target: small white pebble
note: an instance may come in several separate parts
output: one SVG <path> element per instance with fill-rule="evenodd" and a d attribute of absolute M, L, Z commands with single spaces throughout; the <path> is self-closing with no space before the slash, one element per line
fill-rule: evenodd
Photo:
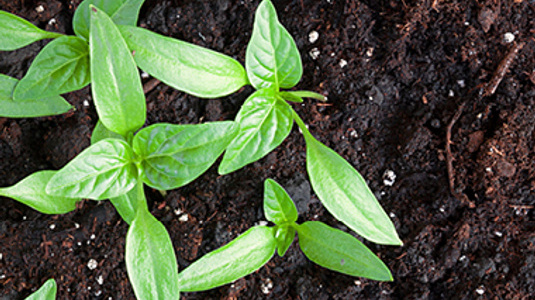
<path fill-rule="evenodd" d="M 382 196 L 386 195 L 386 192 L 385 191 L 381 191 L 380 194 Z"/>
<path fill-rule="evenodd" d="M 267 278 L 267 279 L 263 281 L 261 285 L 261 289 L 264 294 L 268 294 L 270 293 L 272 288 L 273 288 L 273 283 L 271 279 L 269 278 Z"/>
<path fill-rule="evenodd" d="M 465 22 L 464 23 L 465 26 L 469 26 L 471 24 L 467 21 Z"/>
<path fill-rule="evenodd" d="M 356 286 L 359 286 L 363 283 L 359 280 L 355 280 L 354 283 Z"/>
<path fill-rule="evenodd" d="M 22 219 L 25 220 L 27 219 L 27 216 L 23 216 Z"/>
<path fill-rule="evenodd" d="M 339 63 L 340 67 L 343 68 L 347 65 L 347 61 L 343 59 L 341 59 Z"/>
<path fill-rule="evenodd" d="M 80 229 L 80 224 L 76 223 L 74 225 L 76 226 L 74 227 L 78 229 L 79 227 Z"/>
<path fill-rule="evenodd" d="M 141 73 L 141 78 L 145 79 L 149 78 L 149 74 L 144 71 Z"/>
<path fill-rule="evenodd" d="M 189 218 L 188 214 L 184 214 L 180 216 L 179 219 L 180 222 L 186 222 L 190 219 Z"/>
<path fill-rule="evenodd" d="M 499 231 L 496 231 L 494 234 L 498 237 L 502 237 L 503 235 L 503 233 Z"/>
<path fill-rule="evenodd" d="M 94 240 L 96 238 L 95 234 L 92 234 L 90 237 L 91 240 Z"/>
<path fill-rule="evenodd" d="M 3 274 L 1 275 L 0 276 L 0 280 L 4 279 L 7 277 L 5 276 L 7 275 Z"/>
<path fill-rule="evenodd" d="M 480 112 L 477 116 L 478 119 L 481 119 L 483 116 L 482 112 L 481 114 Z"/>
<path fill-rule="evenodd" d="M 391 212 L 389 214 L 390 218 L 395 218 L 396 217 L 395 213 Z"/>
<path fill-rule="evenodd" d="M 83 106 L 85 107 L 89 107 L 90 105 L 89 101 L 88 100 L 84 100 L 83 102 Z"/>
<path fill-rule="evenodd" d="M 315 60 L 319 57 L 320 53 L 320 52 L 318 48 L 312 48 L 314 49 L 310 50 L 309 54 L 311 57 L 311 58 Z"/>
<path fill-rule="evenodd" d="M 468 258 L 464 255 L 462 255 L 459 259 L 459 261 L 464 261 Z"/>
<path fill-rule="evenodd" d="M 177 216 L 182 214 L 183 212 L 180 208 L 176 208 L 178 209 L 174 210 L 174 214 Z"/>
<path fill-rule="evenodd" d="M 90 286 L 88 286 L 87 289 L 89 291 L 93 288 Z"/>
<path fill-rule="evenodd" d="M 53 18 L 49 20 L 48 25 L 52 25 L 57 23 L 56 19 L 54 18 Z"/>
<path fill-rule="evenodd" d="M 52 224 L 48 227 L 52 230 L 54 230 L 56 227 L 56 225 L 54 224 Z"/>
<path fill-rule="evenodd" d="M 487 167 L 486 169 L 485 167 L 485 171 L 489 173 L 493 172 L 492 171 L 492 168 L 491 167 Z"/>
<path fill-rule="evenodd" d="M 483 295 L 485 293 L 485 289 L 484 286 L 480 286 L 477 290 L 476 288 L 476 293 L 480 295 Z"/>
<path fill-rule="evenodd" d="M 104 281 L 104 280 L 102 275 L 99 275 L 96 280 L 98 281 L 96 282 L 100 285 L 103 285 Z"/>
<path fill-rule="evenodd" d="M 98 264 L 98 262 L 94 259 L 90 259 L 87 264 L 87 267 L 91 270 L 93 270 L 97 268 Z"/>
<path fill-rule="evenodd" d="M 449 90 L 448 95 L 450 97 L 454 97 L 455 95 L 454 91 L 453 90 Z"/>
<path fill-rule="evenodd" d="M 373 55 L 374 49 L 373 47 L 369 47 L 366 52 L 366 54 L 369 58 L 370 57 Z"/>
<path fill-rule="evenodd" d="M 439 209 L 440 212 L 444 213 L 445 211 L 444 205 L 443 207 L 442 205 Z"/>
<path fill-rule="evenodd" d="M 354 138 L 358 138 L 358 132 L 356 130 L 352 130 L 350 133 L 350 137 Z"/>
<path fill-rule="evenodd" d="M 319 36 L 319 33 L 316 31 L 311 31 L 309 34 L 309 41 L 310 43 L 314 43 L 318 40 Z"/>
<path fill-rule="evenodd" d="M 81 242 L 77 242 L 77 246 L 82 246 L 82 243 Z"/>
<path fill-rule="evenodd" d="M 90 245 L 91 241 L 89 240 L 87 240 L 86 244 L 89 245 Z"/>
<path fill-rule="evenodd" d="M 458 80 L 457 83 L 461 88 L 464 88 L 466 85 L 464 80 Z"/>
<path fill-rule="evenodd" d="M 384 174 L 383 175 L 383 182 L 385 186 L 393 186 L 393 185 L 395 182 L 396 177 L 397 177 L 393 170 L 386 170 Z"/>
<path fill-rule="evenodd" d="M 268 222 L 264 220 L 263 220 L 256 222 L 256 225 L 260 226 L 264 226 L 268 225 Z"/>
<path fill-rule="evenodd" d="M 101 295 L 103 293 L 101 292 L 103 291 L 99 290 L 95 292 L 95 296 L 97 296 L 97 297 Z"/>
<path fill-rule="evenodd" d="M 0 254 L 0 260 L 4 259 L 3 258 L 3 254 L 1 252 Z"/>
<path fill-rule="evenodd" d="M 37 13 L 41 13 L 45 10 L 43 6 L 44 5 L 40 5 L 36 7 L 35 10 Z"/>
<path fill-rule="evenodd" d="M 506 33 L 505 33 L 503 38 L 505 43 L 512 43 L 515 39 L 515 35 L 513 33 L 509 32 L 508 32 Z"/>

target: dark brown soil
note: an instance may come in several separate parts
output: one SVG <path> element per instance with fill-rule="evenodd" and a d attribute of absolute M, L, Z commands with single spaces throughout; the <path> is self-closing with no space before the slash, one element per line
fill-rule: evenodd
<path fill-rule="evenodd" d="M 396 281 L 383 283 L 341 275 L 312 264 L 294 244 L 284 258 L 274 257 L 263 269 L 232 284 L 208 292 L 183 294 L 184 299 L 531 299 L 535 293 L 535 59 L 534 54 L 535 0 L 474 1 L 408 0 L 346 0 L 274 0 L 281 21 L 295 38 L 303 58 L 304 76 L 298 87 L 328 95 L 327 105 L 311 101 L 296 107 L 315 136 L 342 155 L 362 173 L 393 220 L 404 243 L 404 247 L 387 247 L 366 243 L 389 265 Z M 58 299 L 134 299 L 124 263 L 125 224 L 108 201 L 83 201 L 75 212 L 59 216 L 46 216 L 10 199 L 0 199 L 0 299 L 23 299 L 52 276 L 58 282 Z M 283 145 L 258 162 L 229 175 L 219 177 L 215 167 L 188 186 L 169 192 L 166 198 L 147 188 L 151 211 L 169 229 L 181 270 L 200 256 L 224 244 L 264 218 L 261 205 L 264 179 L 273 177 L 290 191 L 300 210 L 300 221 L 318 220 L 348 230 L 325 211 L 311 190 L 305 168 L 305 145 L 296 128 Z M 7 186 L 40 169 L 58 169 L 89 145 L 90 134 L 97 117 L 87 88 L 64 96 L 78 109 L 64 116 L 19 120 L 0 118 L 0 186 Z M 258 0 L 174 1 L 147 0 L 141 12 L 140 26 L 231 55 L 243 63 Z M 149 125 L 157 122 L 188 123 L 233 119 L 242 102 L 253 91 L 250 87 L 221 100 L 201 100 L 160 84 L 147 95 Z M 44 28 L 72 34 L 71 18 L 79 1 L 58 1 L 0 0 L 0 8 L 21 16 Z M 35 55 L 47 42 L 39 42 L 18 51 L 0 53 L 0 72 L 21 79 Z M 514 43 L 525 43 L 493 96 L 477 97 L 478 88 L 489 82 Z M 450 193 L 445 151 L 447 125 L 463 101 L 467 105 L 452 131 L 454 189 L 467 199 L 459 200 Z M 393 186 L 385 185 L 384 175 L 390 169 L 396 176 Z M 312 43 L 308 37 L 313 30 L 319 33 L 319 39 Z M 95 270 L 86 267 L 90 258 L 99 262 Z M 510 44 L 503 37 L 512 32 L 516 41 Z M 188 216 L 187 221 L 175 212 L 179 209 Z M 43 4 L 42 14 L 34 9 Z"/>

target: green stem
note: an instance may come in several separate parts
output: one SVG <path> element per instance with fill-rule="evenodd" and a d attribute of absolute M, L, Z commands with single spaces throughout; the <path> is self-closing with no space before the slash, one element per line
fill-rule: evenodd
<path fill-rule="evenodd" d="M 328 101 L 327 100 L 325 96 L 321 94 L 310 91 L 288 91 L 288 93 L 289 93 L 302 98 L 310 98 L 318 100 L 324 102 Z"/>
<path fill-rule="evenodd" d="M 302 133 L 305 139 L 306 142 L 310 138 L 314 139 L 313 138 L 313 137 L 302 119 L 300 117 L 295 111 L 296 110 L 292 109 L 291 108 L 292 114 L 296 123 L 301 130 Z"/>
<path fill-rule="evenodd" d="M 144 186 L 143 181 L 139 178 L 137 182 L 137 184 L 135 188 L 137 189 L 137 208 L 138 212 L 143 209 L 144 210 L 148 211 L 148 207 L 146 199 L 144 192 Z"/>

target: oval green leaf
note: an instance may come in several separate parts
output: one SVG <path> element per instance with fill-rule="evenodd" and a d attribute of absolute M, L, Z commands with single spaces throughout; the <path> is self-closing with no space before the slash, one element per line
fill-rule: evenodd
<path fill-rule="evenodd" d="M 181 291 L 201 291 L 211 289 L 229 283 L 254 272 L 260 268 L 269 261 L 275 252 L 276 242 L 273 236 L 273 229 L 265 226 L 257 226 L 250 229 L 228 244 L 214 251 L 207 254 L 196 261 L 188 267 L 179 273 L 179 287 Z"/>
<path fill-rule="evenodd" d="M 179 299 L 178 268 L 172 243 L 168 233 L 163 225 L 150 214 L 146 208 L 139 210 L 127 233 L 126 242 L 125 260 L 129 278 L 134 290 L 137 299 L 158 300 Z"/>
<path fill-rule="evenodd" d="M 0 74 L 0 117 L 19 118 L 26 118 L 56 115 L 65 113 L 74 108 L 60 96 L 54 96 L 43 99 L 23 101 L 14 101 L 12 97 L 13 91 L 18 82 L 18 80 L 2 74 Z"/>
<path fill-rule="evenodd" d="M 277 244 L 277 251 L 279 256 L 282 257 L 286 253 L 290 246 L 292 244 L 296 234 L 296 229 L 291 225 L 284 225 L 275 227 L 275 232 L 274 236 L 276 240 Z"/>
<path fill-rule="evenodd" d="M 305 255 L 312 261 L 321 266 L 335 271 L 353 276 L 362 277 L 380 281 L 393 281 L 392 275 L 386 265 L 362 243 L 357 239 L 349 234 L 337 229 L 335 229 L 321 222 L 315 221 L 310 221 L 302 224 L 297 227 L 300 247 Z"/>
<path fill-rule="evenodd" d="M 139 12 L 145 0 L 84 0 L 78 7 L 75 12 L 73 19 L 73 29 L 76 35 L 87 40 L 89 39 L 90 25 L 90 5 L 93 5 L 107 14 L 113 21 L 116 25 L 128 25 L 135 26 L 137 23 Z"/>
<path fill-rule="evenodd" d="M 55 196 L 48 195 L 45 191 L 47 184 L 56 172 L 46 170 L 33 173 L 20 181 L 16 184 L 10 187 L 0 188 L 0 195 L 16 200 L 42 213 L 49 214 L 62 214 L 70 212 L 75 209 L 76 202 L 81 199 Z"/>
<path fill-rule="evenodd" d="M 297 221 L 298 213 L 294 203 L 287 193 L 278 183 L 271 179 L 266 179 L 264 186 L 264 212 L 267 219 L 275 224 L 280 225 Z"/>
<path fill-rule="evenodd" d="M 248 83 L 245 70 L 239 62 L 229 56 L 192 44 L 157 34 L 145 29 L 129 26 L 118 26 L 123 36 L 134 56 L 134 60 L 141 69 L 175 89 L 203 98 L 215 98 L 225 96 L 236 91 Z"/>
<path fill-rule="evenodd" d="M 258 160 L 266 155 L 282 143 L 289 134 L 292 128 L 293 122 L 292 110 L 289 104 L 277 97 L 276 92 L 270 89 L 263 89 L 256 92 L 249 97 L 242 106 L 236 117 L 236 121 L 240 126 L 239 133 L 229 146 L 219 167 L 219 173 L 223 175 L 230 173 L 248 164 Z"/>
<path fill-rule="evenodd" d="M 137 178 L 137 169 L 133 162 L 133 154 L 129 145 L 125 141 L 114 139 L 106 139 L 93 145 L 86 149 L 55 174 L 48 183 L 46 190 L 47 194 L 75 198 L 87 198 L 95 200 L 103 200 L 112 197 L 116 197 L 125 194 L 135 186 Z"/>
<path fill-rule="evenodd" d="M 177 125 L 161 123 L 153 125 L 143 129 L 134 137 L 133 144 L 134 151 L 143 159 L 141 177 L 147 185 L 160 190 L 167 190 L 180 187 L 194 180 L 208 169 L 223 152 L 236 134 L 237 128 L 234 122 L 224 121 L 193 125 Z"/>
<path fill-rule="evenodd" d="M 301 58 L 297 47 L 292 37 L 279 21 L 273 4 L 269 0 L 265 0 L 261 2 L 256 11 L 252 36 L 246 51 L 246 67 L 249 80 L 253 86 L 257 89 L 272 87 L 277 90 L 280 88 L 291 88 L 295 86 L 301 78 L 303 72 Z"/>
<path fill-rule="evenodd" d="M 305 137 L 307 146 L 307 169 L 313 189 L 325 207 L 339 220 L 366 239 L 379 244 L 396 245 L 402 245 L 393 224 L 371 191 L 362 177 L 350 164 L 334 151 L 321 143 L 307 133 Z"/>
<path fill-rule="evenodd" d="M 0 10 L 0 51 L 12 51 L 21 48 L 39 40 L 51 38 L 56 38 L 62 36 L 61 34 L 42 30 L 29 22 L 17 16 L 4 11 Z"/>
<path fill-rule="evenodd" d="M 33 293 L 24 300 L 55 300 L 56 298 L 57 288 L 56 283 L 54 279 L 48 279 L 37 291 Z"/>
<path fill-rule="evenodd" d="M 145 99 L 138 70 L 125 42 L 117 28 L 105 13 L 91 6 L 91 17 L 90 48 L 92 93 L 93 97 L 100 120 L 108 129 L 124 136 L 138 129 L 144 124 L 146 117 L 146 106 Z"/>
<path fill-rule="evenodd" d="M 137 210 L 138 191 L 136 188 L 132 188 L 130 191 L 125 194 L 121 195 L 117 197 L 110 198 L 110 201 L 124 221 L 130 225 L 136 216 Z"/>
<path fill-rule="evenodd" d="M 65 93 L 77 90 L 82 88 L 89 84 L 90 80 L 89 51 L 87 42 L 75 36 L 63 36 L 47 44 L 37 56 L 31 65 L 27 73 L 20 81 L 15 88 L 13 96 L 16 101 L 31 99 L 40 99 Z"/>

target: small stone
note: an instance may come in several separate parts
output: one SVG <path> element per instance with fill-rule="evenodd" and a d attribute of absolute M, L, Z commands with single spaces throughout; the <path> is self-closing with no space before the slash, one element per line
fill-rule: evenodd
<path fill-rule="evenodd" d="M 502 237 L 503 235 L 503 233 L 499 231 L 496 231 L 494 234 L 498 237 Z"/>
<path fill-rule="evenodd" d="M 57 20 L 54 18 L 53 18 L 49 20 L 48 25 L 52 25 L 57 23 Z"/>
<path fill-rule="evenodd" d="M 1 252 L 0 254 L 0 260 L 4 259 L 3 258 L 3 254 Z"/>
<path fill-rule="evenodd" d="M 83 106 L 85 107 L 89 107 L 90 105 L 89 101 L 88 100 L 84 100 L 83 102 Z"/>
<path fill-rule="evenodd" d="M 99 275 L 96 280 L 98 281 L 96 282 L 100 285 L 103 285 L 104 281 L 104 280 L 102 275 Z"/>
<path fill-rule="evenodd" d="M 506 33 L 505 33 L 503 38 L 505 43 L 512 43 L 515 39 L 515 35 L 513 33 L 509 32 L 508 32 Z"/>
<path fill-rule="evenodd" d="M 392 186 L 395 182 L 396 177 L 397 177 L 393 170 L 386 170 L 384 174 L 383 175 L 383 182 L 385 186 Z"/>
<path fill-rule="evenodd" d="M 98 262 L 94 259 L 90 259 L 87 264 L 87 267 L 91 270 L 93 270 L 97 268 L 98 264 Z"/>
<path fill-rule="evenodd" d="M 441 206 L 439 209 L 440 212 L 443 213 L 445 212 L 445 210 L 444 206 Z"/>
<path fill-rule="evenodd" d="M 264 294 L 268 294 L 270 293 L 272 288 L 273 288 L 273 283 L 271 279 L 269 278 L 268 278 L 264 280 L 261 285 L 261 289 Z"/>
<path fill-rule="evenodd" d="M 485 293 L 485 289 L 484 286 L 480 286 L 477 290 L 476 288 L 476 293 L 480 295 L 483 295 Z"/>
<path fill-rule="evenodd" d="M 188 214 L 184 214 L 180 216 L 179 219 L 180 222 L 186 222 L 190 219 L 189 218 Z"/>
<path fill-rule="evenodd" d="M 448 95 L 450 97 L 454 97 L 455 95 L 454 91 L 453 90 L 449 90 Z"/>
<path fill-rule="evenodd" d="M 1 275 L 0 276 L 0 280 L 4 279 L 7 277 L 5 276 L 7 275 L 3 274 Z"/>
<path fill-rule="evenodd" d="M 143 71 L 141 74 L 141 78 L 144 79 L 145 79 L 149 78 L 149 74 Z"/>
<path fill-rule="evenodd" d="M 48 227 L 52 230 L 54 230 L 56 226 L 55 224 L 52 224 Z"/>
<path fill-rule="evenodd" d="M 397 216 L 392 212 L 389 213 L 390 218 L 394 218 Z"/>
<path fill-rule="evenodd" d="M 37 13 L 41 13 L 45 10 L 43 6 L 44 5 L 40 5 L 36 7 L 35 10 Z"/>
<path fill-rule="evenodd" d="M 373 55 L 374 49 L 373 47 L 369 47 L 366 52 L 366 54 L 369 58 L 370 57 Z"/>
<path fill-rule="evenodd" d="M 339 63 L 340 67 L 343 68 L 347 65 L 347 61 L 343 59 L 341 59 Z"/>
<path fill-rule="evenodd" d="M 175 215 L 177 215 L 177 216 L 182 214 L 183 212 L 180 208 L 176 208 L 178 209 L 174 210 Z"/>
<path fill-rule="evenodd" d="M 95 234 L 91 234 L 90 238 L 91 240 L 95 240 L 96 237 Z"/>
<path fill-rule="evenodd" d="M 267 226 L 268 224 L 268 222 L 264 220 L 260 220 L 262 221 L 258 221 L 257 224 L 259 226 Z"/>
<path fill-rule="evenodd" d="M 314 49 L 310 50 L 309 54 L 313 60 L 315 60 L 319 57 L 320 53 L 319 49 L 317 48 L 312 48 Z"/>
<path fill-rule="evenodd" d="M 464 80 L 458 80 L 457 83 L 461 88 L 464 88 L 466 85 Z"/>
<path fill-rule="evenodd" d="M 22 219 L 25 220 L 27 219 L 27 216 L 23 216 Z"/>
<path fill-rule="evenodd" d="M 359 286 L 363 283 L 359 280 L 355 280 L 354 283 L 356 286 Z"/>
<path fill-rule="evenodd" d="M 80 228 L 80 224 L 76 223 L 74 224 L 76 229 L 79 229 Z"/>
<path fill-rule="evenodd" d="M 309 34 L 309 41 L 310 43 L 314 43 L 318 40 L 319 36 L 319 33 L 316 31 L 311 31 Z"/>
<path fill-rule="evenodd" d="M 499 176 L 503 176 L 509 178 L 510 178 L 514 176 L 516 172 L 516 168 L 515 165 L 505 160 L 501 160 L 499 161 L 498 161 L 496 166 L 497 172 Z"/>

